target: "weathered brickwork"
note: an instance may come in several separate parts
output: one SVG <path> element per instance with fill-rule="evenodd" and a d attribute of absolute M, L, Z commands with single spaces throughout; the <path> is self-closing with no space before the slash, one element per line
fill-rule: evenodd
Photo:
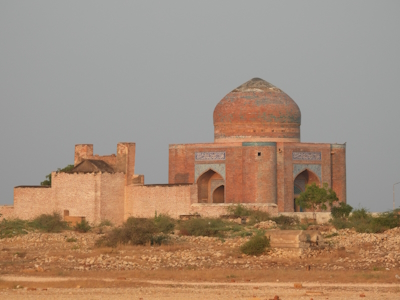
<path fill-rule="evenodd" d="M 3 219 L 7 219 L 14 218 L 14 206 L 6 205 L 2 206 L 0 206 L 0 222 Z"/>
<path fill-rule="evenodd" d="M 197 198 L 197 185 L 137 185 L 131 185 L 126 188 L 127 205 L 125 218 L 132 216 L 137 217 L 154 217 L 155 213 L 160 214 L 167 214 L 174 218 L 179 218 L 180 215 L 184 215 L 189 213 L 192 202 Z"/>
<path fill-rule="evenodd" d="M 57 211 L 57 207 L 53 195 L 53 191 L 55 191 L 50 188 L 38 187 L 15 187 L 14 190 L 14 215 L 16 218 L 27 219 L 31 219 L 41 214 L 47 213 L 51 214 L 53 211 Z"/>
<path fill-rule="evenodd" d="M 295 204 L 295 199 L 305 188 L 307 184 L 315 183 L 319 185 L 326 183 L 333 188 L 342 202 L 346 202 L 346 145 L 318 143 L 300 143 L 301 112 L 296 103 L 286 94 L 278 88 L 260 79 L 255 78 L 238 87 L 224 97 L 214 110 L 214 143 L 184 144 L 169 145 L 169 172 L 167 185 L 144 185 L 144 176 L 135 174 L 135 143 L 118 143 L 116 154 L 102 156 L 93 155 L 93 144 L 80 144 L 75 146 L 74 161 L 75 168 L 69 173 L 52 173 L 52 187 L 15 187 L 14 192 L 14 206 L 0 206 L 0 211 L 6 218 L 15 217 L 29 220 L 43 213 L 61 212 L 67 211 L 71 217 L 84 217 L 91 223 L 98 223 L 104 220 L 109 220 L 115 224 L 119 224 L 130 217 L 153 217 L 155 213 L 167 214 L 175 218 L 185 215 L 198 213 L 203 216 L 215 217 L 226 214 L 226 209 L 229 205 L 238 203 L 274 214 L 278 212 L 292 212 L 301 210 Z"/>

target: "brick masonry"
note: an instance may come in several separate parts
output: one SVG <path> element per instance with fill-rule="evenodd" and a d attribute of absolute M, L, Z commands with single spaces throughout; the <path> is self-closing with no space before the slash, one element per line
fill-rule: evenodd
<path fill-rule="evenodd" d="M 69 211 L 70 216 L 84 216 L 90 223 L 98 223 L 104 220 L 109 220 L 116 224 L 120 224 L 130 216 L 145 217 L 153 217 L 155 213 L 165 213 L 177 218 L 181 215 L 197 213 L 207 216 L 218 216 L 226 213 L 226 206 L 239 203 L 274 213 L 294 211 L 294 182 L 299 175 L 304 185 L 314 182 L 318 184 L 326 183 L 333 188 L 342 202 L 346 202 L 346 145 L 319 143 L 300 143 L 301 113 L 296 103 L 285 93 L 268 82 L 255 78 L 238 87 L 223 98 L 214 110 L 214 143 L 184 144 L 174 144 L 169 146 L 169 164 L 168 185 L 144 185 L 144 175 L 135 175 L 135 143 L 118 143 L 116 154 L 100 156 L 93 153 L 93 144 L 80 144 L 75 146 L 74 163 L 76 165 L 86 159 L 102 160 L 111 167 L 111 173 L 52 173 L 52 187 L 14 187 L 14 206 L 0 206 L 0 213 L 7 218 L 14 217 L 30 219 L 44 213 Z"/>

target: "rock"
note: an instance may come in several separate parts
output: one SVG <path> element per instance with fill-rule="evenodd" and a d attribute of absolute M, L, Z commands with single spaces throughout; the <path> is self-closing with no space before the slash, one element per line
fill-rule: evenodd
<path fill-rule="evenodd" d="M 302 289 L 302 284 L 300 283 L 294 283 L 294 288 L 297 289 Z"/>

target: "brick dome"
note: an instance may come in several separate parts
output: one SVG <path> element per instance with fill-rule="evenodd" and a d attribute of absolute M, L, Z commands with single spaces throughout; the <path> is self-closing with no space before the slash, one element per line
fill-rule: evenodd
<path fill-rule="evenodd" d="M 273 85 L 259 78 L 253 78 L 235 89 L 225 96 L 216 106 L 213 114 L 215 142 L 256 142 L 271 141 L 300 142 L 300 137 L 301 111 L 295 102 L 285 93 L 281 90 Z"/>

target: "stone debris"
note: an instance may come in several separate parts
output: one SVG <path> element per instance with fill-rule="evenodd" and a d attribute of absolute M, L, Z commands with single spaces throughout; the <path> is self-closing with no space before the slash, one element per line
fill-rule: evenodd
<path fill-rule="evenodd" d="M 275 221 L 269 220 L 270 221 L 265 221 L 258 223 L 254 225 L 255 228 L 264 229 L 273 229 L 277 228 L 277 223 Z"/>
<path fill-rule="evenodd" d="M 394 228 L 383 233 L 373 234 L 357 233 L 350 229 L 339 230 L 334 234 L 321 234 L 317 231 L 313 231 L 316 235 L 315 241 L 324 241 L 324 247 L 313 247 L 293 249 L 287 248 L 275 248 L 271 237 L 272 248 L 265 254 L 257 257 L 241 254 L 239 249 L 250 237 L 215 238 L 211 237 L 197 237 L 170 235 L 170 246 L 155 247 L 145 246 L 132 247 L 128 250 L 112 249 L 100 252 L 95 246 L 95 241 L 102 235 L 97 233 L 88 233 L 82 234 L 71 231 L 56 234 L 44 233 L 31 233 L 21 236 L 1 240 L 0 249 L 0 271 L 19 271 L 28 274 L 34 272 L 45 272 L 51 269 L 76 270 L 82 271 L 97 270 L 153 270 L 165 268 L 208 269 L 216 268 L 225 269 L 244 269 L 253 270 L 269 268 L 283 269 L 316 270 L 365 270 L 369 269 L 388 270 L 400 267 L 400 228 Z M 290 234 L 285 230 L 269 230 L 266 235 L 276 232 Z M 313 242 L 312 234 L 308 242 Z M 400 276 L 396 275 L 396 279 L 400 280 Z M 72 239 L 77 242 L 67 242 Z"/>

